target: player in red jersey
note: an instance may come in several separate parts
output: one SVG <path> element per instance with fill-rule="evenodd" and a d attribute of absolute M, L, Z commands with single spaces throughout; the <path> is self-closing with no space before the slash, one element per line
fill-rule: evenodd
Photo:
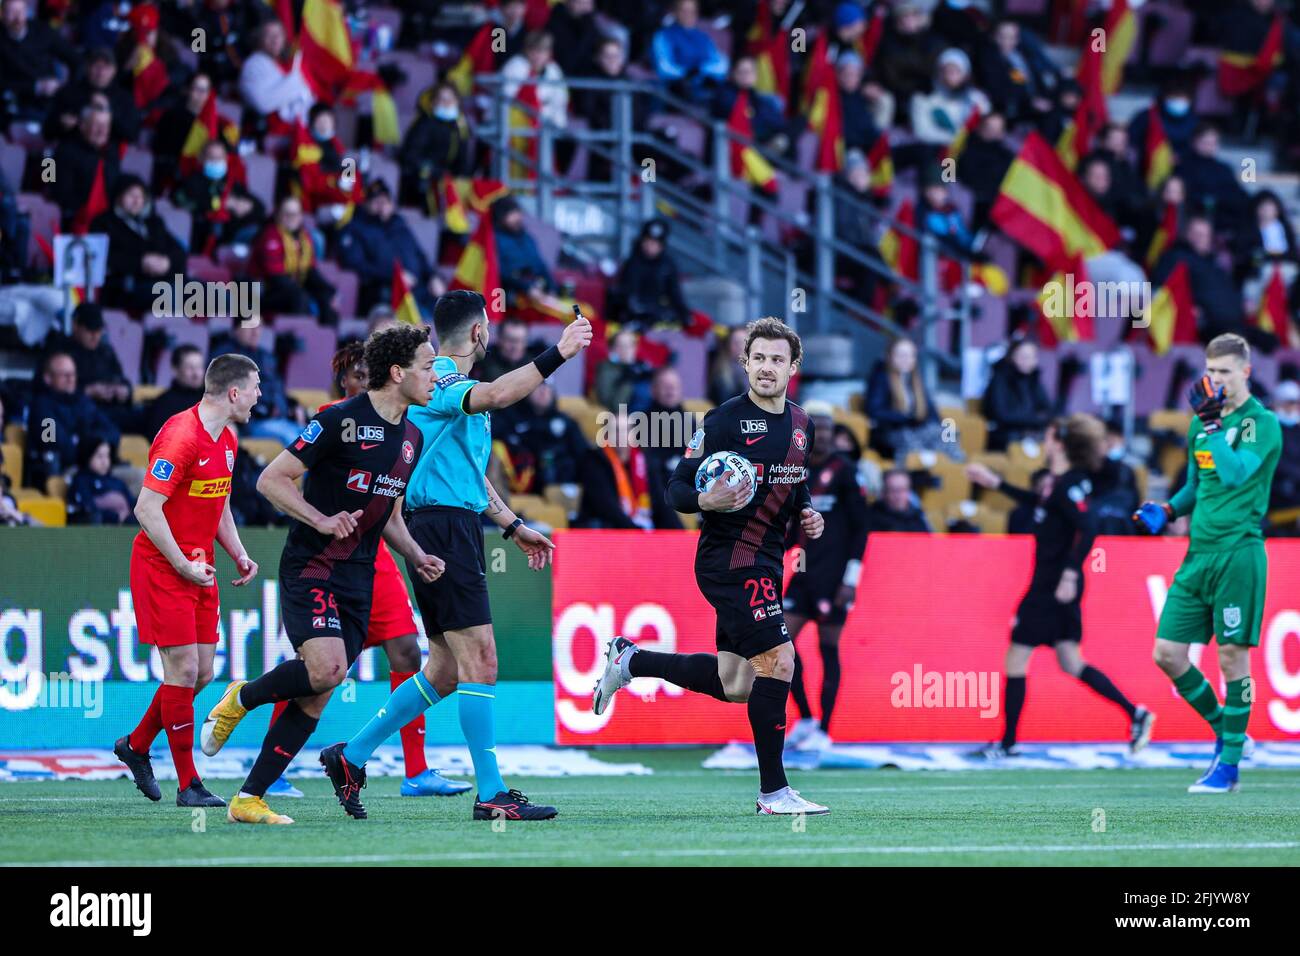
<path fill-rule="evenodd" d="M 414 619 L 405 580 L 386 544 L 381 539 L 376 558 L 371 612 L 364 648 L 383 645 L 389 663 L 390 685 L 394 690 L 421 669 L 422 661 Z M 424 748 L 425 722 L 422 713 L 399 730 L 405 767 L 405 778 L 400 789 L 401 796 L 450 796 L 469 791 L 471 783 L 449 780 L 427 765 Z M 331 361 L 335 384 L 341 398 L 322 406 L 318 411 L 345 399 L 351 398 L 365 390 L 367 382 L 363 343 L 358 341 L 342 346 Z M 267 792 L 268 796 L 299 797 L 303 794 L 282 776 Z M 272 717 L 273 723 L 288 705 L 287 701 L 276 703 Z"/>
<path fill-rule="evenodd" d="M 134 512 L 142 529 L 133 542 L 130 564 L 130 584 L 140 640 L 159 649 L 165 678 L 136 730 L 116 741 L 113 752 L 130 769 L 140 792 L 155 802 L 162 797 L 150 763 L 149 750 L 159 731 L 165 729 L 178 777 L 177 806 L 218 808 L 226 803 L 205 789 L 193 763 L 194 697 L 213 677 L 213 660 L 218 639 L 219 591 L 215 576 L 215 543 L 219 543 L 233 559 L 241 576 L 232 583 L 240 587 L 252 579 L 259 569 L 244 550 L 230 510 L 229 497 L 238 441 L 233 425 L 247 423 L 260 394 L 258 366 L 247 357 L 231 354 L 213 359 L 206 372 L 204 396 L 199 404 L 168 419 L 150 446 L 148 471 Z"/>

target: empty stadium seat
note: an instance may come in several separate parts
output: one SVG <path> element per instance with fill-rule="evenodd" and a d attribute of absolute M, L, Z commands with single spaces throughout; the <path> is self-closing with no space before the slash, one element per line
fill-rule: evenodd
<path fill-rule="evenodd" d="M 315 414 L 318 408 L 333 400 L 333 394 L 323 389 L 296 388 L 287 390 L 290 396 L 308 411 L 309 416 Z"/>
<path fill-rule="evenodd" d="M 118 449 L 119 458 L 138 468 L 145 469 L 148 465 L 148 460 L 150 441 L 141 435 L 128 434 L 121 437 Z"/>
<path fill-rule="evenodd" d="M 3 458 L 3 473 L 9 478 L 11 488 L 18 488 L 22 487 L 23 463 L 23 449 L 20 445 L 6 441 L 0 449 L 0 454 Z"/>
<path fill-rule="evenodd" d="M 268 464 L 284 450 L 284 445 L 276 439 L 262 438 L 242 438 L 240 442 L 240 448 L 245 452 L 255 458 L 261 460 L 263 464 Z"/>
<path fill-rule="evenodd" d="M 46 526 L 53 527 L 62 527 L 67 525 L 67 510 L 66 503 L 61 499 L 44 496 L 39 496 L 20 499 L 17 502 L 19 510 L 29 515 Z"/>

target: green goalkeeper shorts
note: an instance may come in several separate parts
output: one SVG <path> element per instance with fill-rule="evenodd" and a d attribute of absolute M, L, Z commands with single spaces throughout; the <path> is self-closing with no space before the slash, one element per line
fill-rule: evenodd
<path fill-rule="evenodd" d="M 1213 634 L 1221 644 L 1235 644 L 1253 647 L 1259 644 L 1266 589 L 1267 557 L 1263 542 L 1257 542 L 1231 551 L 1210 553 L 1189 553 L 1175 575 L 1159 620 L 1157 638 L 1182 643 L 1207 644 Z"/>

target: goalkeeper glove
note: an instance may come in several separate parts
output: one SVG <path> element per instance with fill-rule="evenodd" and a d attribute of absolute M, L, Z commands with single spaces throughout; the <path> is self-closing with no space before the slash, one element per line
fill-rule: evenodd
<path fill-rule="evenodd" d="M 1158 503 L 1149 501 L 1142 504 L 1140 508 L 1132 514 L 1132 520 L 1142 529 L 1152 535 L 1159 535 L 1170 521 L 1175 517 L 1172 506 L 1167 503 Z"/>
<path fill-rule="evenodd" d="M 1208 376 L 1202 376 L 1189 390 L 1188 399 L 1194 413 L 1200 418 L 1206 433 L 1211 434 L 1218 431 L 1221 426 L 1221 418 L 1224 405 L 1224 390 L 1214 388 Z"/>

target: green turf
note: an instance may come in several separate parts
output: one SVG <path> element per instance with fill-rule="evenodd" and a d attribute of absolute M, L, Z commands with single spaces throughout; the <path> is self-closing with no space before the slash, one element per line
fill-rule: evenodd
<path fill-rule="evenodd" d="M 147 803 L 128 781 L 0 784 L 0 863 L 312 864 L 349 863 L 444 865 L 506 863 L 532 865 L 603 864 L 749 865 L 763 863 L 857 865 L 1271 865 L 1300 863 L 1300 772 L 1245 769 L 1239 794 L 1197 797 L 1184 792 L 1196 773 L 1183 770 L 914 772 L 878 771 L 822 771 L 791 774 L 793 786 L 833 809 L 831 816 L 798 821 L 754 815 L 755 773 L 703 771 L 704 751 L 601 751 L 600 759 L 638 761 L 654 768 L 654 776 L 510 780 L 538 801 L 553 801 L 561 810 L 556 821 L 508 824 L 499 833 L 488 823 L 470 821 L 470 798 L 400 799 L 396 778 L 375 779 L 363 795 L 372 815 L 365 822 L 346 819 L 321 780 L 294 781 L 308 794 L 304 800 L 272 800 L 274 808 L 297 819 L 291 828 L 228 825 L 222 811 L 209 813 L 205 832 L 195 832 L 191 813 L 168 803 L 175 784 L 164 782 L 164 802 Z M 208 781 L 215 792 L 229 796 L 235 781 Z"/>

